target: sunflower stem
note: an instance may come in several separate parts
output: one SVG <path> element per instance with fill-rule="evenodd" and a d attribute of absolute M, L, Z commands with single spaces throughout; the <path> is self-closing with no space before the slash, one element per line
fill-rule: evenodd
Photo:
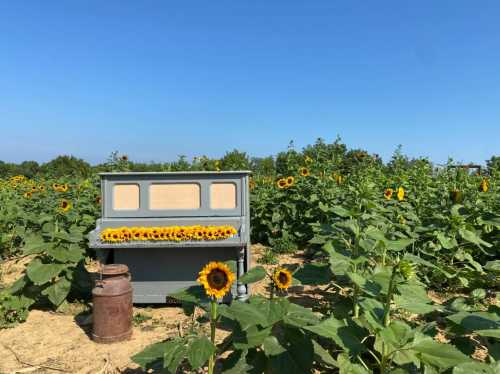
<path fill-rule="evenodd" d="M 210 325 L 211 331 L 211 341 L 214 346 L 215 346 L 215 334 L 216 330 L 217 310 L 217 302 L 214 296 L 213 298 L 212 296 L 211 303 Z M 215 353 L 214 353 L 209 357 L 208 372 L 209 374 L 213 374 L 214 370 L 215 362 Z"/>

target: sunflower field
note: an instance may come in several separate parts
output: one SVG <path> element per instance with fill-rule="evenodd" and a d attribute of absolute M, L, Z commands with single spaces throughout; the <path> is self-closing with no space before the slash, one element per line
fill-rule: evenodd
<path fill-rule="evenodd" d="M 150 346 L 131 358 L 145 370 L 164 373 L 193 372 L 207 368 L 209 373 L 496 373 L 500 372 L 500 198 L 500 170 L 493 168 L 452 167 L 451 163 L 437 167 L 425 159 L 410 160 L 398 151 L 386 165 L 378 157 L 361 150 L 349 150 L 339 142 L 329 144 L 319 141 L 298 151 L 292 147 L 272 158 L 250 159 L 243 153 L 232 151 L 219 161 L 201 157 L 189 162 L 182 158 L 177 163 L 159 165 L 158 170 L 217 170 L 252 169 L 251 191 L 252 241 L 265 245 L 269 262 L 254 267 L 239 280 L 246 285 L 266 281 L 268 292 L 252 294 L 247 301 L 235 300 L 229 305 L 218 303 L 235 281 L 235 264 L 212 262 L 200 271 L 197 285 L 171 295 L 193 319 L 193 328 Z M 0 327 L 10 327 L 26 319 L 30 309 L 50 306 L 56 309 L 74 300 L 88 299 L 92 283 L 86 266 L 95 256 L 88 247 L 86 234 L 93 228 L 100 213 L 100 190 L 96 170 L 137 170 L 138 165 L 114 154 L 109 163 L 84 176 L 52 177 L 47 174 L 5 176 L 0 181 L 0 254 L 3 258 L 26 257 L 30 259 L 23 276 L 0 290 Z M 204 237 L 219 228 L 190 228 L 182 231 L 182 236 Z M 135 227 L 128 237 L 146 241 L 153 234 Z M 281 260 L 283 254 L 301 256 L 301 263 L 289 264 Z M 296 295 L 299 290 L 313 298 L 314 303 L 305 303 Z M 230 227 L 220 228 L 221 240 L 233 233 Z M 176 235 L 159 229 L 158 235 Z M 113 231 L 105 239 L 115 241 Z"/>

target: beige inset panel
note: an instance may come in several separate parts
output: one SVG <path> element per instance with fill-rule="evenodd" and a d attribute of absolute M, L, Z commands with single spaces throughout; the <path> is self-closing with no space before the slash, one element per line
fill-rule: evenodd
<path fill-rule="evenodd" d="M 135 184 L 116 184 L 113 188 L 113 210 L 135 210 L 139 209 L 139 185 Z"/>
<path fill-rule="evenodd" d="M 236 209 L 236 185 L 233 183 L 212 183 L 210 187 L 210 205 L 211 209 Z"/>
<path fill-rule="evenodd" d="M 149 209 L 155 210 L 162 209 L 199 209 L 201 204 L 200 185 L 196 183 L 172 183 L 168 184 L 151 184 L 149 190 Z"/>

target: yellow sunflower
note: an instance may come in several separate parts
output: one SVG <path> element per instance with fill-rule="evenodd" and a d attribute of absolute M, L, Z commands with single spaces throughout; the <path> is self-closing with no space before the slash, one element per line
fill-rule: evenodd
<path fill-rule="evenodd" d="M 40 185 L 38 188 L 38 189 L 40 192 L 44 192 L 45 190 L 45 186 L 44 185 Z"/>
<path fill-rule="evenodd" d="M 287 180 L 283 178 L 282 178 L 278 180 L 277 183 L 278 188 L 283 189 L 287 187 Z"/>
<path fill-rule="evenodd" d="M 200 272 L 197 281 L 202 284 L 207 295 L 216 298 L 216 299 L 221 298 L 229 291 L 233 282 L 235 281 L 236 277 L 226 264 L 219 262 L 209 262 Z"/>
<path fill-rule="evenodd" d="M 288 176 L 286 179 L 286 186 L 289 187 L 293 186 L 294 182 L 295 182 L 295 178 L 292 176 Z"/>
<path fill-rule="evenodd" d="M 287 289 L 291 286 L 292 282 L 292 276 L 290 272 L 287 269 L 283 268 L 278 268 L 273 274 L 272 278 L 277 288 L 286 290 Z"/>
<path fill-rule="evenodd" d="M 299 174 L 304 177 L 306 177 L 310 175 L 310 174 L 309 170 L 305 167 L 301 167 L 299 170 Z"/>
<path fill-rule="evenodd" d="M 59 186 L 59 191 L 62 192 L 67 192 L 69 188 L 68 184 L 66 183 L 64 184 Z"/>
<path fill-rule="evenodd" d="M 489 184 L 487 179 L 485 177 L 481 182 L 479 187 L 479 191 L 482 192 L 487 192 L 489 189 Z"/>
<path fill-rule="evenodd" d="M 24 197 L 28 199 L 31 199 L 32 197 L 32 192 L 26 192 L 25 194 L 24 192 Z"/>
<path fill-rule="evenodd" d="M 390 200 L 391 200 L 393 195 L 394 191 L 392 188 L 388 188 L 384 191 L 384 195 L 385 199 Z"/>
<path fill-rule="evenodd" d="M 399 201 L 403 201 L 405 196 L 405 192 L 404 188 L 400 186 L 397 191 L 397 197 Z"/>
<path fill-rule="evenodd" d="M 340 175 L 336 175 L 335 179 L 337 184 L 339 185 L 343 182 L 344 178 Z"/>
<path fill-rule="evenodd" d="M 53 182 L 52 187 L 55 191 L 58 191 L 60 187 L 60 185 L 56 183 L 54 183 Z"/>
<path fill-rule="evenodd" d="M 310 163 L 314 161 L 313 160 L 311 157 L 307 156 L 305 156 L 305 159 L 304 159 L 306 163 Z"/>
<path fill-rule="evenodd" d="M 32 186 L 31 190 L 33 191 L 31 192 L 36 192 L 37 191 L 37 187 L 36 186 Z"/>
<path fill-rule="evenodd" d="M 62 212 L 66 213 L 67 212 L 71 209 L 72 206 L 70 202 L 65 199 L 62 199 L 60 202 L 59 206 L 62 211 Z"/>

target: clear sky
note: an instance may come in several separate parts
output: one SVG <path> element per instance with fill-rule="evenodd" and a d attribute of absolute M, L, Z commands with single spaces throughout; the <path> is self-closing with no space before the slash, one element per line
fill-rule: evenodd
<path fill-rule="evenodd" d="M 0 0 L 0 161 L 18 161 L 33 159 L 42 162 L 61 154 L 72 154 L 94 163 L 102 161 L 115 149 L 138 161 L 169 161 L 181 154 L 220 157 L 227 150 L 236 148 L 262 157 L 285 149 L 291 139 L 300 148 L 319 137 L 332 142 L 338 133 L 348 146 L 364 148 L 388 159 L 399 143 L 409 156 L 428 156 L 432 161 L 443 162 L 450 156 L 459 161 L 482 162 L 494 154 L 500 154 L 500 1 L 346 1 L 101 1 L 18 1 Z"/>

